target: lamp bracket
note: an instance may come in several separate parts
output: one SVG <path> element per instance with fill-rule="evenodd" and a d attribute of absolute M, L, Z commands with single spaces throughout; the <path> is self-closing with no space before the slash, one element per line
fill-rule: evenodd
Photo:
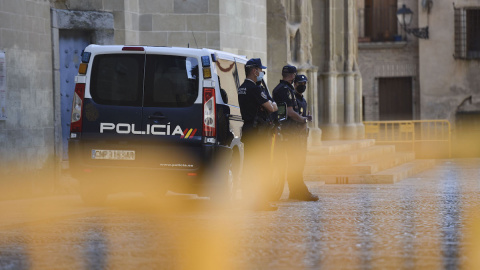
<path fill-rule="evenodd" d="M 413 35 L 418 38 L 425 39 L 429 39 L 429 26 L 422 28 L 410 28 L 410 29 L 405 27 L 405 31 L 408 33 Z"/>

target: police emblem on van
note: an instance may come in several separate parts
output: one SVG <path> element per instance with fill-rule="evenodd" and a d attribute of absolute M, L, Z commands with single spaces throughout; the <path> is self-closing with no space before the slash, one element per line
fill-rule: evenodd
<path fill-rule="evenodd" d="M 153 125 L 147 124 L 146 130 L 141 130 L 136 128 L 135 124 L 123 123 L 116 123 L 118 124 L 110 123 L 100 123 L 100 133 L 105 133 L 105 131 L 114 131 L 119 134 L 124 134 L 147 135 L 152 135 L 163 136 L 178 135 L 185 136 L 185 134 L 181 127 L 178 124 L 173 130 L 171 133 L 172 128 L 170 124 L 165 125 L 155 124 Z"/>

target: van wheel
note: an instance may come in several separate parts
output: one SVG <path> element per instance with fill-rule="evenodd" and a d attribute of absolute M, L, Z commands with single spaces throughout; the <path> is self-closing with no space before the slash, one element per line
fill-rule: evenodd
<path fill-rule="evenodd" d="M 212 177 L 215 177 L 212 179 L 221 179 L 222 182 L 217 185 L 210 193 L 210 200 L 220 203 L 227 203 L 231 202 L 235 198 L 236 190 L 236 174 L 235 170 L 237 165 L 236 163 L 236 159 L 231 156 L 228 160 L 228 165 L 224 167 L 222 166 L 216 166 Z"/>
<path fill-rule="evenodd" d="M 85 183 L 81 183 L 80 188 L 80 195 L 84 203 L 89 206 L 100 206 L 104 205 L 108 195 L 105 189 L 99 186 L 91 184 Z"/>

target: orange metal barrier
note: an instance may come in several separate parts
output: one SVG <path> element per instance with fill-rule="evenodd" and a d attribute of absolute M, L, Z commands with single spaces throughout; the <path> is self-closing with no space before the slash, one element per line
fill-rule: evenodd
<path fill-rule="evenodd" d="M 407 146 L 413 151 L 418 152 L 420 148 L 428 144 L 432 149 L 436 147 L 447 147 L 448 155 L 449 159 L 451 156 L 451 126 L 449 120 L 412 120 L 410 121 L 365 121 L 365 136 L 369 139 L 374 139 L 378 142 L 384 144 L 391 144 Z"/>

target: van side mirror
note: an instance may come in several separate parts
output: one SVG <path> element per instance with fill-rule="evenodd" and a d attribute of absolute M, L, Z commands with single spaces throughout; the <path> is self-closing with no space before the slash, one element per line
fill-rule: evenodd
<path fill-rule="evenodd" d="M 278 109 L 277 114 L 277 118 L 278 122 L 283 122 L 287 120 L 288 118 L 287 111 L 287 107 L 286 103 L 279 103 L 281 104 L 277 104 Z"/>

